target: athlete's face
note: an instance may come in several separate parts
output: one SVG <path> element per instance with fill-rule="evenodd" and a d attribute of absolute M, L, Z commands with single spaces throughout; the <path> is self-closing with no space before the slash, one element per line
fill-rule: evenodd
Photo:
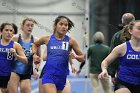
<path fill-rule="evenodd" d="M 5 25 L 5 26 L 1 33 L 3 39 L 10 40 L 11 40 L 12 36 L 13 38 L 14 31 L 13 27 L 10 25 Z"/>
<path fill-rule="evenodd" d="M 57 33 L 61 35 L 65 35 L 67 33 L 68 29 L 68 23 L 67 19 L 63 18 L 62 17 L 55 27 L 57 29 L 55 29 Z"/>
<path fill-rule="evenodd" d="M 132 31 L 130 32 L 132 35 L 132 37 L 140 39 L 140 22 L 136 22 L 133 27 Z"/>
<path fill-rule="evenodd" d="M 34 25 L 33 21 L 30 21 L 28 20 L 23 24 L 22 29 L 25 34 L 31 34 L 33 29 Z"/>

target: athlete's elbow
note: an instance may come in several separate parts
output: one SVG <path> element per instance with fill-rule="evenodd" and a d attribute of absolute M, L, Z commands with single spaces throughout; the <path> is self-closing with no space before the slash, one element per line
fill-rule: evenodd
<path fill-rule="evenodd" d="M 83 63 L 84 61 L 85 63 L 85 56 L 83 55 L 79 58 L 79 62 Z"/>

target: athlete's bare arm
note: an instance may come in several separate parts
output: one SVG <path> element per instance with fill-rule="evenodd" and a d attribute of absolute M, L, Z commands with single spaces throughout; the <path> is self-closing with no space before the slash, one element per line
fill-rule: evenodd
<path fill-rule="evenodd" d="M 84 62 L 85 58 L 84 59 L 84 55 L 80 49 L 79 45 L 78 44 L 75 39 L 71 38 L 70 41 L 71 46 L 74 51 L 76 54 L 75 58 L 80 62 Z"/>
<path fill-rule="evenodd" d="M 26 63 L 28 62 L 23 50 L 20 44 L 16 42 L 14 42 L 14 48 L 16 52 L 14 52 L 15 57 L 23 63 L 27 64 Z"/>

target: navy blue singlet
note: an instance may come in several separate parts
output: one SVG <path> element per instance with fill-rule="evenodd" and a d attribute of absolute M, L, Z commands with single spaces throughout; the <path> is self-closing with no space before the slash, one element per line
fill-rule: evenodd
<path fill-rule="evenodd" d="M 28 60 L 28 63 L 26 64 L 24 64 L 18 60 L 16 60 L 16 61 L 12 66 L 12 72 L 13 72 L 24 75 L 31 75 L 33 72 L 33 60 L 32 55 L 31 46 L 34 41 L 33 36 L 31 36 L 31 40 L 28 42 L 23 42 L 21 38 L 21 35 L 19 35 L 18 42 L 23 48 L 24 50 L 24 52 Z"/>

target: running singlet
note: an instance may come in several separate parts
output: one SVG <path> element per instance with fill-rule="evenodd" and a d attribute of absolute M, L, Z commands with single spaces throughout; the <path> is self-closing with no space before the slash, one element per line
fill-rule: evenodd
<path fill-rule="evenodd" d="M 68 75 L 69 73 L 69 69 L 68 65 L 69 59 L 70 45 L 69 38 L 66 34 L 64 38 L 65 39 L 60 40 L 56 39 L 56 36 L 55 38 L 54 33 L 50 38 L 50 39 L 47 46 L 47 55 L 45 67 L 45 72 L 43 73 L 45 73 L 53 75 Z"/>
<path fill-rule="evenodd" d="M 131 45 L 129 41 L 127 41 L 126 44 L 127 48 L 126 53 L 123 57 L 120 58 L 120 69 L 118 73 L 118 78 L 123 81 L 128 83 L 136 85 L 140 85 L 140 50 L 139 52 L 132 49 Z"/>
<path fill-rule="evenodd" d="M 31 46 L 34 41 L 33 36 L 31 36 L 31 40 L 28 42 L 23 42 L 21 38 L 21 36 L 19 33 L 18 43 L 23 47 L 24 51 L 25 54 L 28 60 L 28 63 L 27 64 L 23 64 L 23 63 L 17 60 L 16 61 L 12 66 L 12 71 L 18 73 L 18 74 L 27 75 L 31 75 L 33 72 L 33 60 L 32 55 Z"/>
<path fill-rule="evenodd" d="M 9 52 L 10 48 L 13 48 L 14 42 L 15 41 L 10 41 L 10 43 L 8 45 L 4 46 L 1 44 L 1 39 L 0 42 L 0 76 L 10 76 L 11 72 L 11 64 L 15 63 L 13 62 L 14 60 L 14 55 L 13 54 Z"/>

